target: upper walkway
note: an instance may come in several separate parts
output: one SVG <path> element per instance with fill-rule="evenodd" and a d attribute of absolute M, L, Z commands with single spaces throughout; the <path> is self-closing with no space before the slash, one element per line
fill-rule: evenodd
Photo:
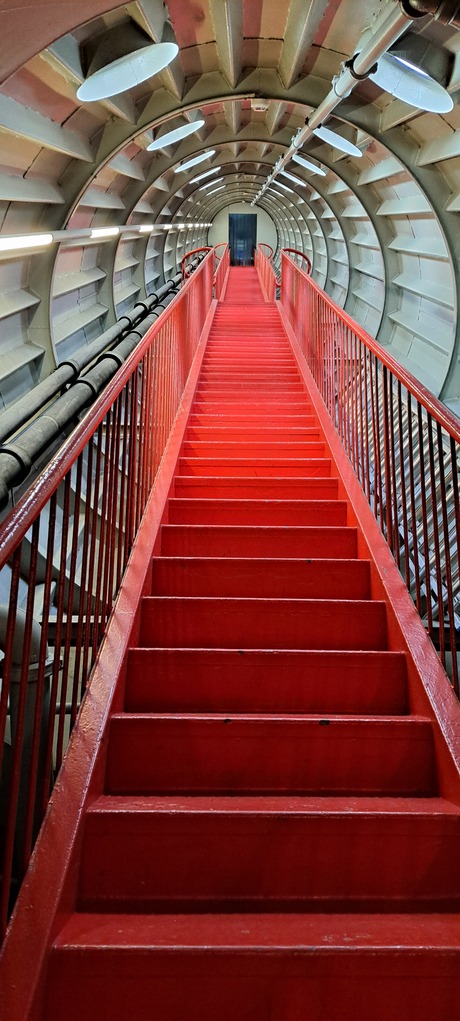
<path fill-rule="evenodd" d="M 255 269 L 230 269 L 225 295 L 207 322 L 92 677 L 6 944 L 0 976 L 4 1021 L 76 1021 L 103 1016 L 106 1021 L 216 1021 L 350 1021 L 356 1017 L 384 1021 L 454 1021 L 460 1017 L 460 876 L 457 856 L 460 843 L 460 710 L 283 312 L 263 297 Z M 30 968 L 20 984 L 15 980 L 26 940 Z"/>

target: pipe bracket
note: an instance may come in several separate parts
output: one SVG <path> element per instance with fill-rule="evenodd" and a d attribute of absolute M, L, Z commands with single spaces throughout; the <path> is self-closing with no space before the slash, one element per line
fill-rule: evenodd
<path fill-rule="evenodd" d="M 366 80 L 369 76 L 377 71 L 378 65 L 376 61 L 369 70 L 363 74 L 357 73 L 354 69 L 354 62 L 360 54 L 356 53 L 348 60 L 344 62 L 344 67 L 348 69 L 353 78 L 357 81 L 362 81 Z"/>

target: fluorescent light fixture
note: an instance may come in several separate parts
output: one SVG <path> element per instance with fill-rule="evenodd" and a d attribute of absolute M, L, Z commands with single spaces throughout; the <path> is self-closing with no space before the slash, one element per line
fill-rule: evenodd
<path fill-rule="evenodd" d="M 296 153 L 292 154 L 292 159 L 297 163 L 303 167 L 321 176 L 326 176 L 326 171 L 322 168 L 314 164 L 307 160 L 302 156 Z"/>
<path fill-rule="evenodd" d="M 53 233 L 40 233 L 42 234 L 23 235 L 4 237 L 0 237 L 0 252 L 5 251 L 11 251 L 42 247 L 52 244 L 54 240 Z"/>
<path fill-rule="evenodd" d="M 205 160 L 210 158 L 214 155 L 216 151 L 215 149 L 211 149 L 196 156 L 184 162 L 174 169 L 174 173 L 178 173 L 183 172 L 193 166 Z"/>
<path fill-rule="evenodd" d="M 319 127 L 314 130 L 314 134 L 322 140 L 333 147 L 350 155 L 353 155 L 357 157 L 362 157 L 362 151 L 353 143 L 339 134 L 326 127 Z"/>
<path fill-rule="evenodd" d="M 225 189 L 225 185 L 222 185 L 217 188 L 216 187 L 213 191 L 207 192 L 208 196 L 215 194 L 215 193 Z"/>
<path fill-rule="evenodd" d="M 188 184 L 198 183 L 199 181 L 203 180 L 212 174 L 214 174 L 221 170 L 221 166 L 211 169 L 195 177 L 188 182 Z"/>
<path fill-rule="evenodd" d="M 453 100 L 447 91 L 442 85 L 420 68 L 403 58 L 391 53 L 386 53 L 378 60 L 377 71 L 369 75 L 370 80 L 374 82 L 378 87 L 410 105 L 428 112 L 445 113 L 453 109 Z"/>
<path fill-rule="evenodd" d="M 90 238 L 106 238 L 116 236 L 120 233 L 119 227 L 107 227 L 103 228 L 94 228 L 90 230 Z"/>
<path fill-rule="evenodd" d="M 221 177 L 220 178 L 216 178 L 211 181 L 209 181 L 205 184 L 201 186 L 198 190 L 201 191 L 208 189 L 208 188 L 213 186 L 216 184 L 221 182 L 225 178 Z"/>
<path fill-rule="evenodd" d="M 138 229 L 140 233 L 149 233 L 153 231 L 154 227 L 154 225 L 144 224 L 138 225 Z"/>
<path fill-rule="evenodd" d="M 280 170 L 279 173 L 298 185 L 306 187 L 308 183 L 299 178 L 284 170 Z"/>
<path fill-rule="evenodd" d="M 147 147 L 148 152 L 164 148 L 175 143 L 200 129 L 205 123 L 204 118 L 196 121 L 185 124 L 153 140 Z"/>
<path fill-rule="evenodd" d="M 77 90 L 77 98 L 84 102 L 93 102 L 117 95 L 136 86 L 157 74 L 172 62 L 178 52 L 177 43 L 165 42 L 146 46 L 120 57 L 88 77 Z"/>

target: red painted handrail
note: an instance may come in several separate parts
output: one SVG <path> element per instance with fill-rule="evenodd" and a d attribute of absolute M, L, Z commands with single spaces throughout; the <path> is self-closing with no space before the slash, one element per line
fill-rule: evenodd
<path fill-rule="evenodd" d="M 15 888 L 20 884 L 63 756 L 65 730 L 73 727 L 114 603 L 181 398 L 197 345 L 212 301 L 214 257 L 210 253 L 157 320 L 68 439 L 0 526 L 0 567 L 8 624 L 8 637 L 4 651 L 0 705 L 0 763 L 4 796 L 4 827 L 1 839 L 0 928 L 3 932 L 8 914 L 11 879 Z M 3 756 L 7 718 L 10 714 L 12 743 Z"/>
<path fill-rule="evenodd" d="M 456 648 L 460 627 L 460 590 L 459 567 L 460 541 L 460 420 L 327 295 L 287 254 L 283 252 L 280 301 L 285 315 L 297 338 L 366 496 L 431 637 L 438 647 L 444 667 L 448 665 L 452 651 L 451 682 L 459 696 L 460 690 Z"/>
<path fill-rule="evenodd" d="M 267 243 L 263 242 L 259 242 L 259 246 L 258 244 L 259 249 L 268 249 L 268 255 L 266 256 L 270 259 L 273 259 L 274 253 L 272 246 Z M 264 254 L 267 254 L 265 251 L 264 252 Z"/>
<path fill-rule="evenodd" d="M 198 254 L 202 252 L 208 252 L 213 251 L 212 246 L 202 246 L 188 252 L 182 257 L 181 262 L 181 268 L 182 276 L 183 280 L 188 279 L 191 275 L 192 271 L 188 272 L 185 265 L 187 260 Z"/>
<path fill-rule="evenodd" d="M 311 272 L 311 261 L 309 257 L 302 251 L 291 247 L 287 247 L 282 249 L 282 253 L 288 253 L 293 254 L 302 258 L 306 261 L 308 265 L 307 272 L 309 275 Z"/>
<path fill-rule="evenodd" d="M 276 290 L 278 283 L 273 265 L 273 252 L 270 246 L 260 242 L 255 253 L 255 266 L 257 270 L 263 294 L 266 301 L 274 301 L 276 297 Z M 271 255 L 267 256 L 263 250 L 264 247 L 270 248 Z"/>

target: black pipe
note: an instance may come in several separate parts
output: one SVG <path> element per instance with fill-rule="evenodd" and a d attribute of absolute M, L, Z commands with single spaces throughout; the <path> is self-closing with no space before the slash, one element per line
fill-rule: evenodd
<path fill-rule="evenodd" d="M 456 0 L 419 0 L 399 0 L 399 4 L 408 18 L 415 19 L 429 15 L 440 22 L 444 25 L 452 25 L 457 28 L 460 28 L 460 3 Z"/>

